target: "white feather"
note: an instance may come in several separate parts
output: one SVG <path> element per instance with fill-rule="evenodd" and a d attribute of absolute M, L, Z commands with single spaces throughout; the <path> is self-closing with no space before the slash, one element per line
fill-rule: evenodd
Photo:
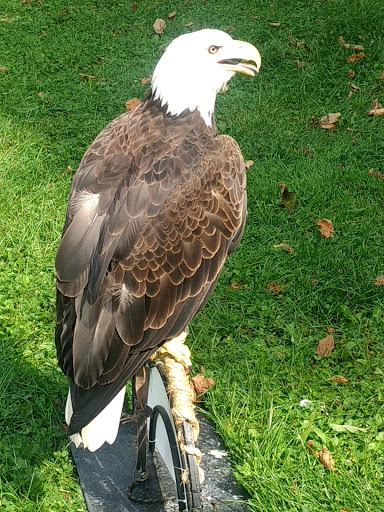
<path fill-rule="evenodd" d="M 104 409 L 87 425 L 80 432 L 70 436 L 71 441 L 78 447 L 82 445 L 90 451 L 93 452 L 100 448 L 106 442 L 111 445 L 116 439 L 120 423 L 125 393 L 125 386 Z M 69 390 L 67 398 L 65 414 L 66 423 L 69 425 L 73 412 L 71 395 Z"/>
<path fill-rule="evenodd" d="M 159 61 L 154 71 L 152 81 L 152 88 L 156 98 L 160 99 L 161 103 L 168 106 L 168 112 L 173 115 L 178 115 L 188 108 L 191 112 L 198 109 L 207 126 L 211 126 L 217 91 L 221 90 L 234 74 L 216 63 L 218 58 L 208 52 L 208 48 L 213 45 L 220 47 L 231 45 L 233 41 L 229 35 L 219 30 L 204 29 L 200 31 L 182 35 L 172 41 Z"/>

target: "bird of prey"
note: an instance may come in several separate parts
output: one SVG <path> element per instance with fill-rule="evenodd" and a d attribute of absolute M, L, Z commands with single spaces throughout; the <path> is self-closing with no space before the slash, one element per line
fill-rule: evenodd
<path fill-rule="evenodd" d="M 252 77 L 259 69 L 261 61 L 259 51 L 249 43 L 235 40 L 220 30 L 205 29 L 177 37 L 169 45 L 155 68 L 149 93 L 136 108 L 119 116 L 103 129 L 85 153 L 72 182 L 63 233 L 56 257 L 57 296 L 55 341 L 59 365 L 70 383 L 66 409 L 68 432 L 74 442 L 94 451 L 105 442 L 113 443 L 116 437 L 122 408 L 126 383 L 163 343 L 181 334 L 211 294 L 227 256 L 233 251 L 241 238 L 246 218 L 245 167 L 239 147 L 230 136 L 218 135 L 213 116 L 216 96 L 236 72 Z"/>

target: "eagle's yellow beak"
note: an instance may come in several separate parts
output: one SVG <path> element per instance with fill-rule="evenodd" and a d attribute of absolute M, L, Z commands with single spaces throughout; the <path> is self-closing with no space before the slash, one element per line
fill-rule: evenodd
<path fill-rule="evenodd" d="M 261 64 L 261 57 L 259 51 L 252 45 L 250 43 L 238 40 L 234 40 L 230 47 L 226 48 L 226 53 L 228 56 L 221 55 L 219 63 L 225 65 L 226 69 L 229 71 L 241 73 L 248 76 L 254 76 L 256 72 L 259 72 Z"/>

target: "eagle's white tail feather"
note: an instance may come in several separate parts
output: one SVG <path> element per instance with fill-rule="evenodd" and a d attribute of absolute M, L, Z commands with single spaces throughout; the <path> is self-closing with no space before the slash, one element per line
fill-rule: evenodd
<path fill-rule="evenodd" d="M 125 394 L 125 386 L 104 409 L 87 425 L 80 432 L 70 436 L 71 441 L 78 447 L 81 444 L 90 451 L 94 452 L 106 442 L 111 444 L 115 441 L 118 432 Z M 71 395 L 69 390 L 66 404 L 65 415 L 66 423 L 69 425 L 73 412 Z"/>

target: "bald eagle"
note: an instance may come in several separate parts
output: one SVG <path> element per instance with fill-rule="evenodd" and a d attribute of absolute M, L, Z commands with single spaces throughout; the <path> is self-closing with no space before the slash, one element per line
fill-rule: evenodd
<path fill-rule="evenodd" d="M 156 66 L 148 95 L 134 110 L 122 114 L 101 131 L 84 155 L 72 183 L 62 237 L 56 256 L 57 297 L 55 341 L 59 365 L 70 383 L 66 409 L 68 434 L 74 442 L 94 451 L 105 442 L 114 443 L 118 430 L 126 383 L 164 342 L 180 335 L 207 300 L 213 289 L 226 258 L 234 249 L 241 238 L 246 218 L 245 167 L 239 147 L 232 138 L 217 133 L 213 116 L 216 95 L 236 72 L 253 77 L 260 67 L 260 54 L 252 44 L 234 40 L 223 31 L 207 29 L 179 36 L 171 42 Z"/>

